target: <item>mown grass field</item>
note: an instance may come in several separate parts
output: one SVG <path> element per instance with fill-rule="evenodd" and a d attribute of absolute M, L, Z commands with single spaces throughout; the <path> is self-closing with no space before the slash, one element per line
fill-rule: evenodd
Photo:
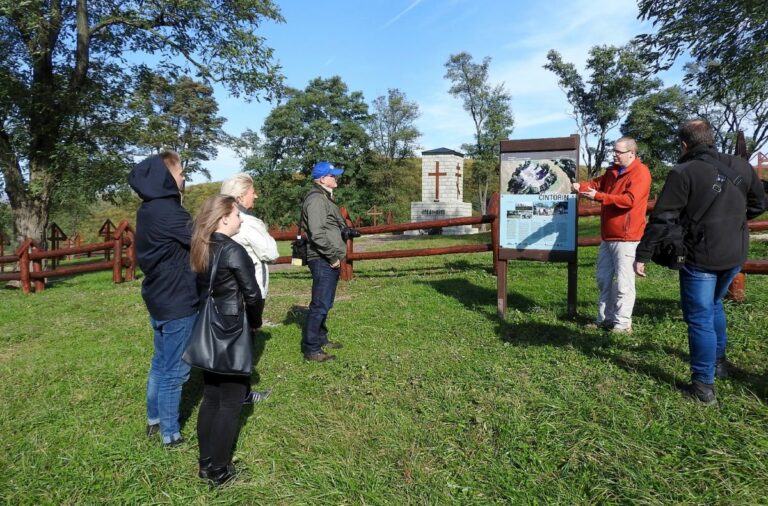
<path fill-rule="evenodd" d="M 152 350 L 151 333 L 137 282 L 113 285 L 109 271 L 54 281 L 42 294 L 23 296 L 18 290 L 0 289 L 0 501 L 13 504 L 768 504 L 768 277 L 747 276 L 747 303 L 727 305 L 731 343 L 729 357 L 737 368 L 732 378 L 718 382 L 719 408 L 706 408 L 683 397 L 675 386 L 688 380 L 686 329 L 678 307 L 676 277 L 669 271 L 652 267 L 649 278 L 639 280 L 633 336 L 618 336 L 582 328 L 593 316 L 597 295 L 593 277 L 597 248 L 580 249 L 578 318 L 565 317 L 566 266 L 522 261 L 510 264 L 509 309 L 505 322 L 496 318 L 495 289 L 490 253 L 356 263 L 354 281 L 341 283 L 329 323 L 333 339 L 345 343 L 335 363 L 304 363 L 298 349 L 303 308 L 310 300 L 310 278 L 307 269 L 291 268 L 274 272 L 265 318 L 278 325 L 260 331 L 254 389 L 273 389 L 272 398 L 245 411 L 235 455 L 242 474 L 232 485 L 214 491 L 196 477 L 195 423 L 202 382 L 195 373 L 185 388 L 183 407 L 185 446 L 168 451 L 144 436 L 146 374 Z M 426 237 L 404 241 L 358 239 L 367 250 L 450 245 L 465 241 L 488 241 L 487 234 L 464 238 Z M 751 258 L 768 258 L 766 244 L 753 244 Z"/>

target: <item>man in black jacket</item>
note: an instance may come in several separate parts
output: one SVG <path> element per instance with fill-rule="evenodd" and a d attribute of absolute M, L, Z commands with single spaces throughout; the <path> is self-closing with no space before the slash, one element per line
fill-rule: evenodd
<path fill-rule="evenodd" d="M 196 316 L 198 297 L 195 274 L 191 270 L 189 254 L 191 235 L 191 217 L 181 205 L 181 193 L 184 183 L 180 158 L 174 151 L 164 151 L 160 155 L 149 157 L 135 166 L 129 176 L 129 184 L 143 201 L 137 212 L 136 223 L 136 250 L 138 263 L 145 276 L 142 285 L 142 296 L 147 307 L 154 332 L 154 350 L 147 386 L 147 435 L 152 436 L 159 432 L 166 447 L 181 443 L 179 412 L 182 386 L 188 379 L 190 368 L 181 358 L 189 338 Z"/>
<path fill-rule="evenodd" d="M 730 284 L 747 258 L 749 242 L 749 231 L 746 221 L 764 212 L 764 192 L 760 181 L 749 163 L 740 158 L 719 153 L 713 148 L 714 138 L 710 124 L 705 119 L 686 122 L 679 131 L 682 153 L 679 163 L 669 173 L 636 252 L 635 271 L 640 277 L 645 275 L 645 264 L 650 260 L 656 245 L 660 243 L 670 225 L 681 223 L 686 230 L 684 242 L 686 249 L 685 264 L 679 272 L 681 303 L 684 319 L 687 323 L 692 381 L 685 391 L 696 399 L 706 404 L 717 404 L 713 378 L 727 376 L 726 357 L 726 318 L 722 302 Z M 694 224 L 691 219 L 701 212 L 705 213 Z M 717 194 L 712 200 L 712 191 Z"/>

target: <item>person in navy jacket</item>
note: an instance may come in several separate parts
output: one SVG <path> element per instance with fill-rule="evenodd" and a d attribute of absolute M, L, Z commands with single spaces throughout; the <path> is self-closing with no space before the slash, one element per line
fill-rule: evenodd
<path fill-rule="evenodd" d="M 141 292 L 150 316 L 150 322 L 154 332 L 154 354 L 152 358 L 147 385 L 147 437 L 160 433 L 166 447 L 181 443 L 179 413 L 182 385 L 189 379 L 190 366 L 181 360 L 195 320 L 199 300 L 195 275 L 190 268 L 191 216 L 181 205 L 181 195 L 184 185 L 183 169 L 179 155 L 172 151 L 164 151 L 137 164 L 130 173 L 128 180 L 131 187 L 143 201 L 137 212 L 135 237 L 137 260 L 144 275 Z"/>

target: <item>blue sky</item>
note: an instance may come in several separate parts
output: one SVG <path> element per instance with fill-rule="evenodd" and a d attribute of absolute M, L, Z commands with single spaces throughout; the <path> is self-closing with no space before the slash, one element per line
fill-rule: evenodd
<path fill-rule="evenodd" d="M 276 0 L 287 22 L 281 24 L 265 23 L 258 32 L 274 50 L 289 85 L 302 90 L 312 78 L 339 75 L 352 91 L 361 91 L 369 104 L 389 88 L 398 88 L 419 105 L 421 115 L 416 124 L 423 134 L 420 140 L 422 150 L 443 147 L 455 149 L 472 140 L 473 124 L 459 101 L 448 94 L 449 83 L 444 77 L 444 65 L 451 54 L 467 50 L 478 62 L 487 56 L 492 57 L 490 73 L 493 84 L 503 82 L 513 96 L 512 107 L 517 122 L 512 139 L 563 136 L 575 133 L 575 124 L 569 115 L 570 107 L 553 74 L 543 69 L 548 50 L 554 49 L 582 69 L 589 49 L 598 44 L 623 45 L 635 35 L 650 30 L 649 24 L 638 21 L 636 0 L 549 0 L 536 2 L 507 0 Z M 272 105 L 232 98 L 222 89 L 216 89 L 221 115 L 227 119 L 224 129 L 233 136 L 249 128 L 258 132 Z M 206 164 L 215 182 L 241 170 L 240 161 L 229 149 L 221 148 L 217 159 Z"/>

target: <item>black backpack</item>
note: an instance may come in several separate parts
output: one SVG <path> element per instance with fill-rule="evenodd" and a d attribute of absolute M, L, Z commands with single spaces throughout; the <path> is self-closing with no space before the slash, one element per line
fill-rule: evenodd
<path fill-rule="evenodd" d="M 688 230 L 702 219 L 711 207 L 718 195 L 722 192 L 723 184 L 729 181 L 743 191 L 746 197 L 746 188 L 743 182 L 743 178 L 732 168 L 724 164 L 712 156 L 705 154 L 699 159 L 713 165 L 717 171 L 716 177 L 709 195 L 709 200 L 683 223 L 677 222 L 667 227 L 664 236 L 656 244 L 651 257 L 652 262 L 669 269 L 678 270 L 684 266 L 687 252 L 684 239 Z"/>

